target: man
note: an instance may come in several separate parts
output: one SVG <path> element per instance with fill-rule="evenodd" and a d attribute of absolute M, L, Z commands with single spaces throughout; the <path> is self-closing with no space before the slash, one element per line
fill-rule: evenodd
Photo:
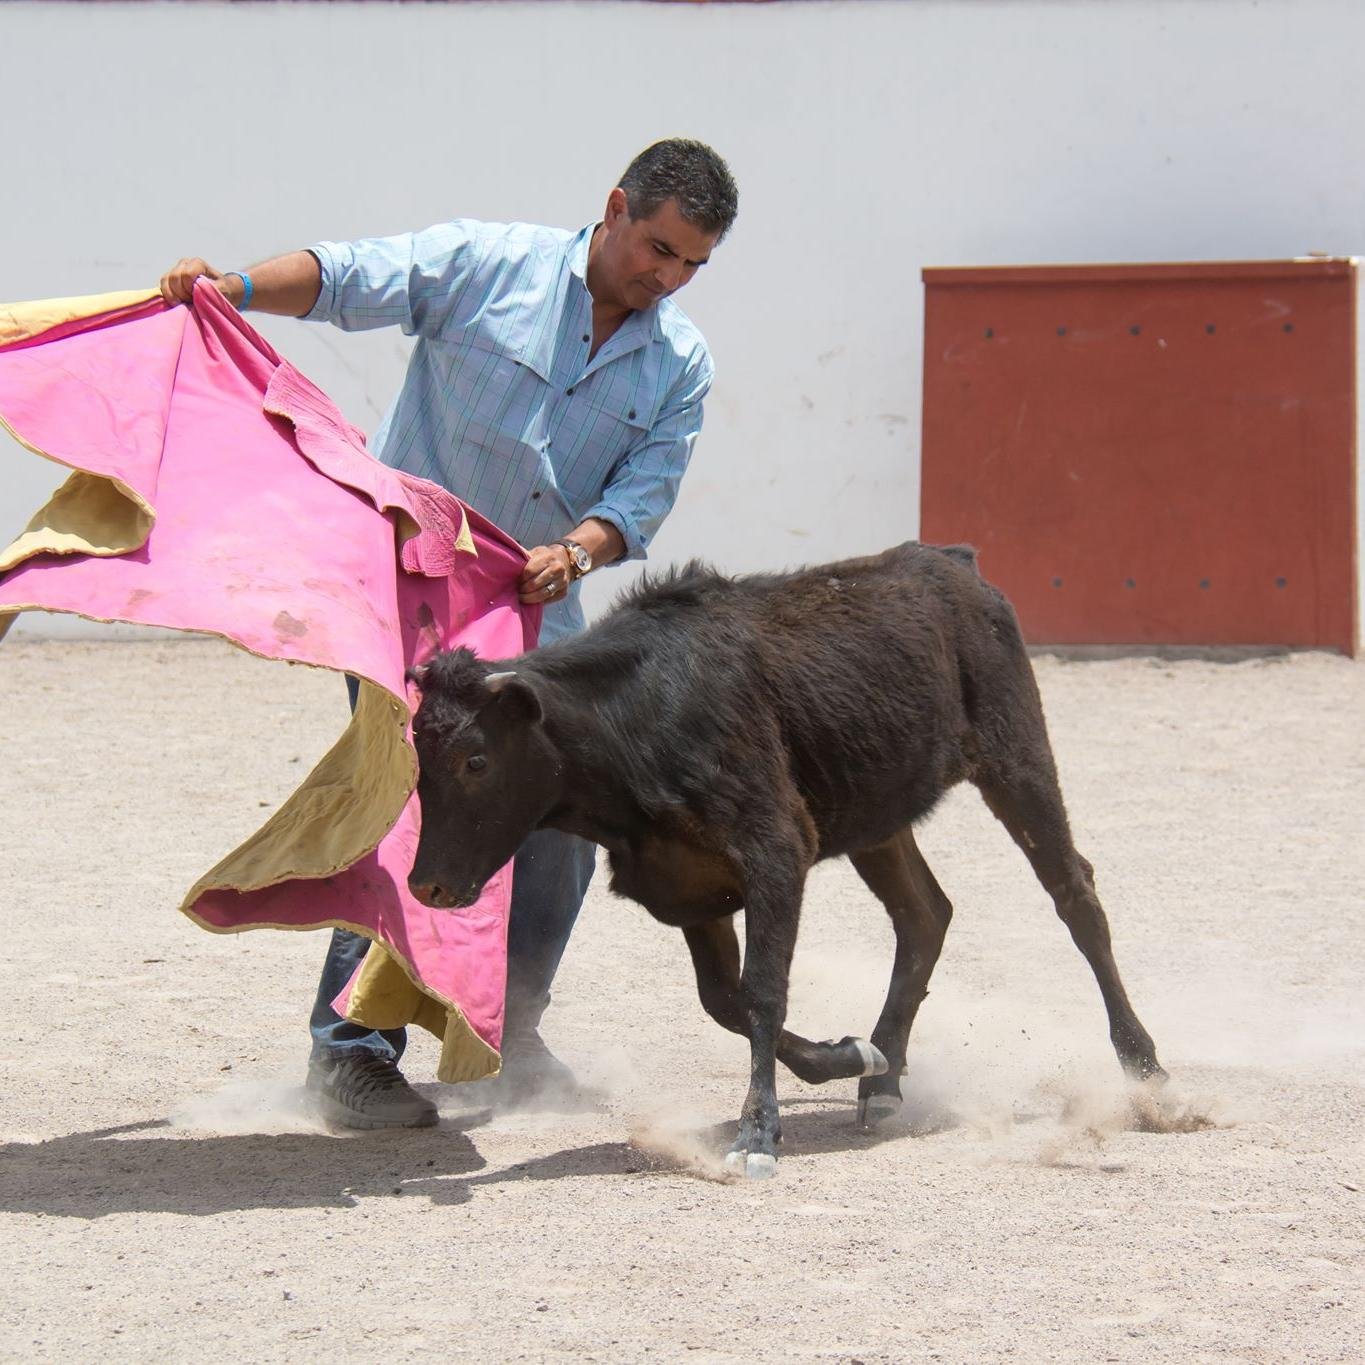
<path fill-rule="evenodd" d="M 318 245 L 223 274 L 196 257 L 179 261 L 160 281 L 167 302 L 190 302 L 195 278 L 205 275 L 239 308 L 330 322 L 348 331 L 395 324 L 417 339 L 403 384 L 371 444 L 384 463 L 443 484 L 531 549 L 519 587 L 522 602 L 545 604 L 542 643 L 583 629 L 577 582 L 588 572 L 621 559 L 641 557 L 673 503 L 698 433 L 714 369 L 704 339 L 671 299 L 707 261 L 737 215 L 737 190 L 723 159 L 699 142 L 670 138 L 637 155 L 609 195 L 602 220 L 579 231 L 461 220 L 393 238 Z M 558 831 L 538 831 L 516 856 L 508 944 L 508 990 L 501 1091 L 516 1099 L 572 1084 L 572 1074 L 545 1048 L 538 1031 L 550 987 L 594 869 L 594 845 Z M 371 1031 L 339 1017 L 330 1005 L 368 949 L 368 939 L 338 929 L 333 934 L 310 1023 L 313 1042 L 307 1083 L 329 1115 L 344 1125 L 367 1128 L 432 1125 L 436 1108 L 410 1087 L 397 1066 L 405 1044 L 404 1030 Z"/>

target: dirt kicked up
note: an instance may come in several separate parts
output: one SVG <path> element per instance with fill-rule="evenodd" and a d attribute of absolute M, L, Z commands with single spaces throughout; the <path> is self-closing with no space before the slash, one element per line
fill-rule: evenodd
<path fill-rule="evenodd" d="M 1365 928 L 1365 666 L 1318 654 L 1241 661 L 1035 661 L 1078 847 L 1093 862 L 1127 986 L 1173 1077 L 1169 1093 L 1136 1125 L 1092 979 L 1020 855 L 971 789 L 958 790 L 920 830 L 920 843 L 956 914 L 912 1040 L 904 1111 L 873 1135 L 856 1128 L 855 1082 L 810 1089 L 783 1073 L 784 1155 L 777 1180 L 757 1188 L 721 1178 L 748 1049 L 702 1015 L 682 939 L 598 886 L 591 894 L 545 1022 L 550 1043 L 604 1091 L 600 1107 L 576 1114 L 493 1113 L 479 1090 L 430 1086 L 443 1114 L 436 1130 L 341 1136 L 317 1124 L 298 1100 L 322 935 L 264 932 L 215 938 L 174 913 L 186 885 L 282 799 L 345 723 L 345 692 L 333 677 L 256 661 L 210 641 L 34 643 L 17 636 L 0 647 L 6 722 L 0 746 L 0 902 L 6 921 L 0 1085 L 0 1239 L 6 1247 L 0 1358 L 341 1358 L 851 1360 L 1355 1361 L 1365 1353 L 1365 1010 L 1359 983 Z M 867 1031 L 880 1004 L 891 954 L 888 920 L 845 864 L 813 873 L 793 979 L 791 1020 L 812 1038 Z M 416 1037 L 404 1067 L 416 1083 L 431 1080 L 436 1045 Z"/>

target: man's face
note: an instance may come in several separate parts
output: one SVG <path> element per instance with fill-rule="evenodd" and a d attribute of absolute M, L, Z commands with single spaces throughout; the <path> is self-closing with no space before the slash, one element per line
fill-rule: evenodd
<path fill-rule="evenodd" d="M 613 302 L 630 309 L 643 309 L 682 288 L 707 261 L 720 234 L 703 231 L 685 221 L 673 199 L 665 201 L 651 217 L 631 221 L 624 192 L 618 188 L 610 194 L 604 218 L 600 253 L 602 302 Z"/>

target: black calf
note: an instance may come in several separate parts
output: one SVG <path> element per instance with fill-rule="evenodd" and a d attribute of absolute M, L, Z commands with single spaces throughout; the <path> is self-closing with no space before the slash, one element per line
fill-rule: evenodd
<path fill-rule="evenodd" d="M 1011 607 L 976 571 L 972 551 L 909 544 L 876 556 L 782 575 L 725 578 L 697 564 L 637 589 L 583 636 L 494 665 L 461 650 L 439 657 L 424 671 L 415 731 L 421 770 L 422 835 L 411 878 L 414 893 L 431 905 L 467 905 L 533 829 L 555 826 L 604 845 L 616 890 L 683 931 L 692 955 L 703 1005 L 716 1021 L 751 1040 L 752 1072 L 731 1162 L 753 1175 L 771 1174 L 780 1130 L 775 1088 L 776 1059 L 808 1082 L 859 1076 L 860 1116 L 873 1123 L 897 1109 L 908 1037 L 953 911 L 916 846 L 911 829 L 956 782 L 970 780 L 1021 847 L 1098 979 L 1119 1061 L 1135 1077 L 1165 1075 L 1121 984 L 1090 866 L 1074 849 L 1034 679 Z M 887 999 L 870 1039 L 816 1044 L 784 1030 L 788 982 L 806 874 L 815 861 L 845 853 L 890 914 L 897 941 Z M 731 916 L 746 913 L 746 950 L 742 966 Z"/>

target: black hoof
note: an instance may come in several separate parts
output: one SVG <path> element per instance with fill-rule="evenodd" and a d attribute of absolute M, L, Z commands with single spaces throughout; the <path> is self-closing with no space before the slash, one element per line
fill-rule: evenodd
<path fill-rule="evenodd" d="M 859 1124 L 865 1129 L 872 1129 L 892 1118 L 900 1111 L 903 1101 L 899 1094 L 878 1092 L 859 1098 Z"/>
<path fill-rule="evenodd" d="M 1125 1075 L 1132 1081 L 1160 1087 L 1169 1081 L 1169 1075 L 1154 1056 L 1147 1058 L 1137 1058 L 1126 1061 L 1122 1064 Z"/>

